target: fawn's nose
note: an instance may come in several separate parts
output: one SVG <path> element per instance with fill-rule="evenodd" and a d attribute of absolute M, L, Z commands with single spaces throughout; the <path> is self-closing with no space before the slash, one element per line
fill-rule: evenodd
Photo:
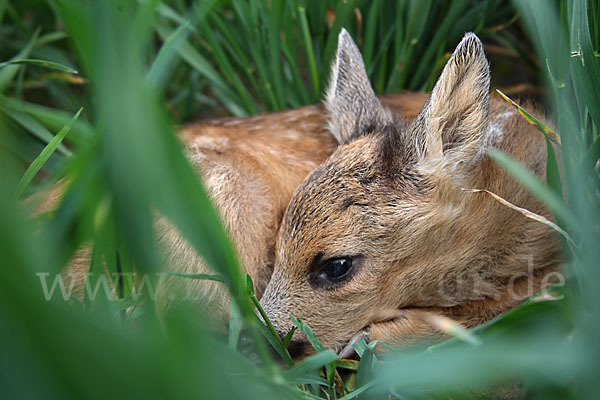
<path fill-rule="evenodd" d="M 292 358 L 296 359 L 297 358 L 303 355 L 307 352 L 309 344 L 305 341 L 293 339 L 289 344 L 287 348 L 288 352 Z"/>

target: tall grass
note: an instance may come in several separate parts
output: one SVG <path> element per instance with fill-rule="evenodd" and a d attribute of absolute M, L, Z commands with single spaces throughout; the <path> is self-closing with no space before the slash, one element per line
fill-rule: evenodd
<path fill-rule="evenodd" d="M 511 390 L 506 382 L 517 379 L 516 390 L 526 388 L 528 397 L 593 398 L 597 390 L 598 331 L 599 233 L 600 30 L 600 2 L 591 0 L 548 1 L 515 1 L 515 9 L 503 1 L 280 1 L 79 1 L 73 0 L 0 2 L 0 141 L 0 342 L 3 350 L 0 367 L 3 397 L 124 397 L 295 398 L 334 397 L 465 398 L 490 396 L 486 385 L 501 384 L 499 390 Z M 252 285 L 240 272 L 226 235 L 203 189 L 175 140 L 172 123 L 227 113 L 241 116 L 317 102 L 321 98 L 340 27 L 348 27 L 360 44 L 371 81 L 378 92 L 430 89 L 453 46 L 467 29 L 522 52 L 526 47 L 505 26 L 524 24 L 540 59 L 540 71 L 546 77 L 562 145 L 563 183 L 550 157 L 548 184 L 535 181 L 514 162 L 500 153 L 492 156 L 551 207 L 571 241 L 565 241 L 570 279 L 566 302 L 531 301 L 499 319 L 465 334 L 474 340 L 452 340 L 433 347 L 400 352 L 381 360 L 373 352 L 378 343 L 356 343 L 361 363 L 336 361 L 301 320 L 294 323 L 318 351 L 316 355 L 294 365 L 283 342 L 258 321 Z M 155 313 L 150 294 L 130 282 L 117 282 L 116 301 L 85 299 L 85 306 L 57 295 L 45 301 L 40 280 L 58 274 L 81 245 L 91 245 L 91 270 L 98 279 L 104 267 L 114 274 L 136 271 L 154 276 L 164 270 L 152 232 L 154 210 L 166 215 L 214 268 L 216 276 L 228 286 L 233 299 L 229 338 L 218 337 L 195 311 L 181 308 L 176 318 L 164 321 Z M 18 200 L 63 176 L 69 185 L 56 211 L 32 219 L 30 204 Z M 250 333 L 254 346 L 250 354 L 238 349 L 241 326 Z M 36 163 L 26 172 L 24 166 L 35 159 Z M 268 342 L 278 351 L 274 355 L 267 348 Z"/>

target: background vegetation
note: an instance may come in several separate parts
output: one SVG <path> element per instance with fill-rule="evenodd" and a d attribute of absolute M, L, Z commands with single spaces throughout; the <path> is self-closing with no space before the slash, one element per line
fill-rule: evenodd
<path fill-rule="evenodd" d="M 460 398 L 489 397 L 488 385 L 501 384 L 495 394 L 512 395 L 515 388 L 528 398 L 595 398 L 598 389 L 599 255 L 600 51 L 600 0 L 462 1 L 301 1 L 71 0 L 0 0 L 0 379 L 3 397 L 98 398 L 117 397 L 328 398 Z M 508 94 L 535 93 L 542 77 L 548 104 L 554 111 L 563 151 L 562 159 L 549 158 L 547 184 L 538 181 L 501 153 L 492 156 L 551 207 L 564 234 L 569 276 L 567 301 L 540 301 L 540 296 L 492 323 L 469 332 L 452 330 L 458 338 L 431 348 L 400 352 L 380 361 L 372 352 L 377 343 L 356 345 L 362 362 L 338 362 L 331 351 L 323 351 L 307 325 L 296 323 L 320 352 L 300 363 L 292 365 L 283 345 L 255 317 L 253 296 L 245 277 L 240 274 L 224 232 L 198 180 L 177 146 L 172 126 L 205 116 L 245 115 L 315 103 L 321 98 L 340 27 L 347 27 L 360 44 L 372 83 L 379 93 L 430 89 L 462 33 L 472 29 L 484 39 L 498 85 Z M 82 243 L 92 243 L 91 271 L 130 272 L 156 273 L 164 270 L 155 247 L 151 228 L 153 208 L 167 216 L 198 249 L 230 288 L 234 305 L 228 337 L 215 336 L 196 314 L 182 308 L 178 318 L 161 322 L 147 294 L 120 283 L 115 301 L 64 301 L 60 295 L 44 301 L 38 274 L 56 275 Z M 57 211 L 32 219 L 30 205 L 19 200 L 66 175 L 70 185 Z M 242 325 L 253 339 L 253 350 L 241 352 L 238 341 Z M 564 183 L 556 174 L 558 161 L 565 167 Z M 279 355 L 267 351 L 267 343 L 273 344 Z"/>

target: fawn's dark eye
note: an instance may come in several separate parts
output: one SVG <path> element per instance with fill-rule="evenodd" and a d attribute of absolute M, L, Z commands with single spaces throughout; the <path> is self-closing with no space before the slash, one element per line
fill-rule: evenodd
<path fill-rule="evenodd" d="M 328 287 L 340 282 L 349 277 L 352 271 L 353 263 L 352 257 L 342 257 L 338 258 L 332 258 L 322 262 L 318 269 L 314 273 L 312 279 L 313 283 L 319 286 Z"/>

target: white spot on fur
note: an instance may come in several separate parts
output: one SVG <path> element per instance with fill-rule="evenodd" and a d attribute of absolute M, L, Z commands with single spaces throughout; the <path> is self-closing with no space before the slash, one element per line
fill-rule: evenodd
<path fill-rule="evenodd" d="M 488 134 L 486 140 L 486 146 L 484 147 L 494 146 L 502 142 L 504 136 L 505 126 L 510 119 L 517 114 L 513 111 L 505 111 L 505 112 L 495 115 L 491 121 L 490 119 Z"/>
<path fill-rule="evenodd" d="M 517 114 L 513 111 L 507 111 L 505 112 L 504 112 L 495 116 L 495 119 L 505 120 L 511 118 Z"/>
<path fill-rule="evenodd" d="M 489 128 L 488 138 L 493 142 L 497 142 L 497 139 L 501 139 L 503 135 L 503 131 L 501 127 L 498 123 L 494 122 L 491 122 Z"/>
<path fill-rule="evenodd" d="M 223 137 L 213 137 L 199 136 L 195 138 L 190 147 L 195 150 L 205 150 L 223 152 L 227 148 L 229 140 Z"/>
<path fill-rule="evenodd" d="M 300 137 L 297 132 L 292 130 L 289 130 L 285 132 L 285 136 L 289 139 L 294 140 L 299 140 L 300 138 Z M 304 129 L 306 127 L 304 123 L 301 123 L 300 127 Z"/>
<path fill-rule="evenodd" d="M 240 124 L 245 121 L 239 119 L 232 119 L 234 120 L 230 120 L 223 123 L 223 126 L 235 126 Z"/>

